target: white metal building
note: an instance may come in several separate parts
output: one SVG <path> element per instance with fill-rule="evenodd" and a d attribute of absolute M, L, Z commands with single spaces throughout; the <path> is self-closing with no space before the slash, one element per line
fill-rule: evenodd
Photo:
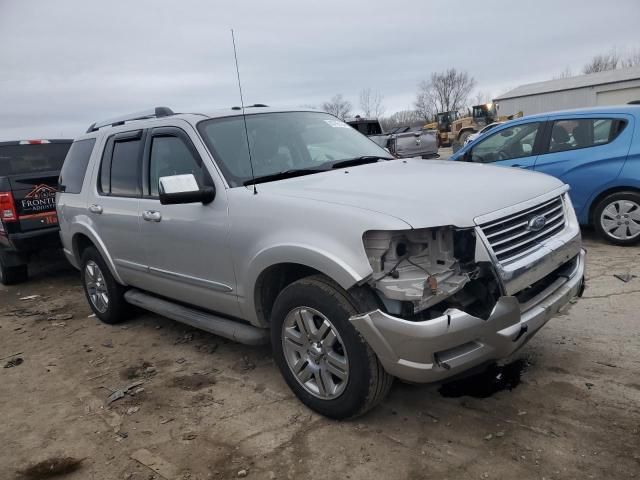
<path fill-rule="evenodd" d="M 494 99 L 499 115 L 513 115 L 520 111 L 527 115 L 552 111 L 595 106 L 624 104 L 634 101 L 640 101 L 640 67 L 629 68 L 534 83 L 520 86 Z"/>

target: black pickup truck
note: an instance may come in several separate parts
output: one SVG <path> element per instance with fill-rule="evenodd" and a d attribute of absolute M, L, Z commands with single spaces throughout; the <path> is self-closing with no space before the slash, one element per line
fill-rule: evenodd
<path fill-rule="evenodd" d="M 59 173 L 73 140 L 60 139 L 56 140 L 35 140 L 0 142 L 0 283 L 7 285 L 25 281 L 28 277 L 28 262 L 31 254 L 39 250 L 59 247 L 59 231 L 56 213 L 55 199 Z"/>

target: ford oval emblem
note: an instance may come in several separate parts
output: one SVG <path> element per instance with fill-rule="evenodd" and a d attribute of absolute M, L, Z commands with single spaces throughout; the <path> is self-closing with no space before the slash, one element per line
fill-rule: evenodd
<path fill-rule="evenodd" d="M 530 218 L 527 224 L 527 230 L 534 232 L 536 232 L 542 230 L 545 226 L 547 221 L 545 217 L 541 215 Z"/>

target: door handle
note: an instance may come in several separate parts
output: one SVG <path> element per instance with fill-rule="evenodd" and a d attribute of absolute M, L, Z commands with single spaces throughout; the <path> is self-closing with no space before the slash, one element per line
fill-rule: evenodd
<path fill-rule="evenodd" d="M 161 212 L 148 210 L 149 211 L 143 211 L 142 216 L 142 218 L 146 221 L 160 222 L 162 218 Z"/>
<path fill-rule="evenodd" d="M 510 166 L 512 167 L 523 168 L 527 168 L 523 165 L 519 164 L 514 164 L 512 165 Z"/>
<path fill-rule="evenodd" d="M 89 211 L 92 213 L 97 214 L 101 214 L 103 213 L 103 209 L 102 206 L 95 204 L 93 204 L 89 206 Z"/>

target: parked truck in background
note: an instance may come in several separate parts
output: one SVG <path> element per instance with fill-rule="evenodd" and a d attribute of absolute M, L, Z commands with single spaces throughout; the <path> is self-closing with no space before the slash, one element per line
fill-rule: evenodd
<path fill-rule="evenodd" d="M 378 119 L 369 119 L 356 116 L 355 118 L 347 120 L 347 123 L 360 132 L 367 136 L 377 144 L 386 149 L 391 153 L 398 158 L 409 158 L 413 157 L 430 158 L 435 158 L 438 154 L 438 148 L 437 131 L 434 129 L 428 129 L 421 126 L 402 126 L 396 127 L 388 132 L 384 132 Z"/>
<path fill-rule="evenodd" d="M 11 284 L 22 282 L 28 278 L 28 262 L 31 254 L 39 250 L 59 246 L 59 231 L 55 203 L 55 198 L 60 170 L 73 140 L 59 140 L 31 140 L 0 142 L 0 283 Z"/>

